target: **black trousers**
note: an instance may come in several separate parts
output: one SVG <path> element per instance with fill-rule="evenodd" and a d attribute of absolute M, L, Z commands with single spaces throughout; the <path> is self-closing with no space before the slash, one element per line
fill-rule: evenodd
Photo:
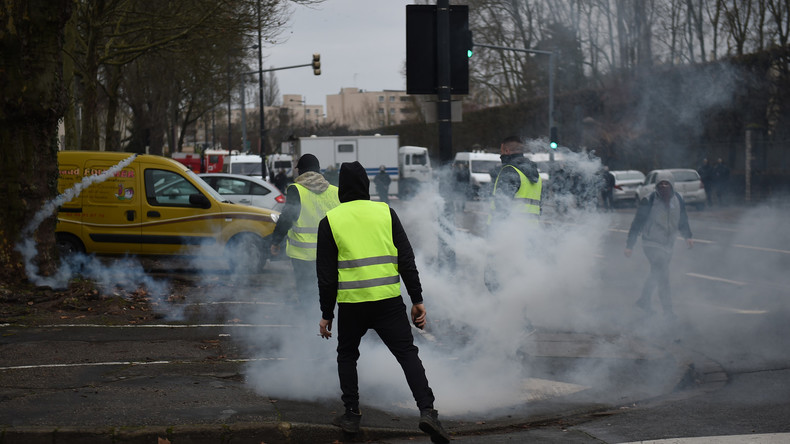
<path fill-rule="evenodd" d="M 424 368 L 418 354 L 418 347 L 414 345 L 408 316 L 402 296 L 379 301 L 358 303 L 338 303 L 338 342 L 337 353 L 338 371 L 342 395 L 342 400 L 346 409 L 358 410 L 359 404 L 357 362 L 360 355 L 359 346 L 362 338 L 369 329 L 373 329 L 401 365 L 414 398 L 419 409 L 433 408 L 434 396 L 426 377 Z"/>
<path fill-rule="evenodd" d="M 315 261 L 308 261 L 291 258 L 292 265 L 294 273 L 295 285 L 296 294 L 294 295 L 294 299 L 297 304 L 314 304 L 318 299 L 317 274 Z"/>

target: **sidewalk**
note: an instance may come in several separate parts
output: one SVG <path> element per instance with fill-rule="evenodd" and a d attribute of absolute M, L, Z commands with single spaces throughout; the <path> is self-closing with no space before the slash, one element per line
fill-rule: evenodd
<path fill-rule="evenodd" d="M 141 365 L 120 365 L 114 370 L 75 366 L 66 370 L 75 379 L 85 377 L 94 383 L 75 386 L 54 379 L 61 370 L 49 368 L 26 371 L 0 366 L 0 443 L 201 443 L 318 443 L 378 441 L 394 438 L 416 437 L 415 442 L 430 442 L 417 428 L 418 414 L 416 410 L 409 416 L 363 407 L 362 430 L 354 437 L 346 436 L 330 423 L 341 407 L 338 400 L 330 404 L 273 399 L 254 393 L 244 382 L 241 362 L 183 362 L 177 366 Z M 525 403 L 504 409 L 496 418 L 455 418 L 440 414 L 440 419 L 451 435 L 478 434 L 514 426 L 538 425 L 549 421 L 611 410 L 627 405 L 668 397 L 687 397 L 699 392 L 714 390 L 726 384 L 726 375 L 716 363 L 672 344 L 661 346 L 634 338 L 610 338 L 581 333 L 536 331 L 527 338 L 522 348 L 531 375 L 519 389 L 525 394 Z M 580 363 L 586 368 L 605 368 L 598 377 L 592 376 L 585 385 L 568 382 Z M 14 352 L 12 343 L 3 342 L 2 353 Z"/>

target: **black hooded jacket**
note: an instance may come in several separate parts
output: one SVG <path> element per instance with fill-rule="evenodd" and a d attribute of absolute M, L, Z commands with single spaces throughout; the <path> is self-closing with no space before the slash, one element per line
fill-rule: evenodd
<path fill-rule="evenodd" d="M 321 310 L 323 319 L 330 320 L 334 317 L 334 308 L 337 296 L 338 278 L 338 249 L 327 217 L 320 221 L 318 228 L 317 255 L 316 263 Z M 421 285 L 413 251 L 405 231 L 394 210 L 390 208 L 392 227 L 393 242 L 398 251 L 398 269 L 413 305 L 423 302 Z M 338 194 L 341 204 L 355 200 L 370 200 L 369 190 L 370 182 L 364 167 L 358 162 L 342 163 L 340 169 Z"/>

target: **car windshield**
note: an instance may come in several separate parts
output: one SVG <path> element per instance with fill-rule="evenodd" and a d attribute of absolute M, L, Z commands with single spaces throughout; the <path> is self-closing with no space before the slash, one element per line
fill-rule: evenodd
<path fill-rule="evenodd" d="M 692 170 L 676 170 L 672 172 L 676 182 L 689 182 L 698 181 L 699 177 L 697 172 Z"/>
<path fill-rule="evenodd" d="M 489 173 L 493 169 L 498 169 L 501 165 L 501 161 L 495 160 L 471 160 L 471 173 Z"/>

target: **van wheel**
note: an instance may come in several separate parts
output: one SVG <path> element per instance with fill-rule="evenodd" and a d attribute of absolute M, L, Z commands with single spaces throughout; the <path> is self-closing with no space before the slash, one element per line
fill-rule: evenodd
<path fill-rule="evenodd" d="M 250 233 L 242 233 L 231 238 L 226 247 L 226 256 L 229 262 L 231 272 L 238 273 L 257 273 L 264 269 L 268 256 L 268 252 L 265 248 L 267 243 L 260 236 Z"/>
<path fill-rule="evenodd" d="M 66 258 L 73 255 L 85 252 L 84 244 L 74 235 L 67 233 L 56 233 L 56 249 L 60 258 Z"/>

